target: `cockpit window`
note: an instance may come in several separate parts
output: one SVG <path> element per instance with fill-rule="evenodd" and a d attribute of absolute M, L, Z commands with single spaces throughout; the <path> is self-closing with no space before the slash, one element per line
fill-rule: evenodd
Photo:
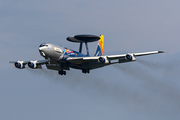
<path fill-rule="evenodd" d="M 49 46 L 45 44 L 41 44 L 39 47 L 47 46 L 47 47 Z"/>
<path fill-rule="evenodd" d="M 42 44 L 38 47 L 43 47 L 43 44 Z"/>

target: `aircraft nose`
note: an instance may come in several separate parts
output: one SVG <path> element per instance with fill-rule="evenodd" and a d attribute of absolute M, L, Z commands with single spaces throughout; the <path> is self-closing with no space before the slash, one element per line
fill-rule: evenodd
<path fill-rule="evenodd" d="M 43 47 L 39 47 L 39 52 L 41 55 L 41 56 L 45 57 L 46 56 L 43 49 L 45 49 Z"/>
<path fill-rule="evenodd" d="M 39 47 L 39 51 L 42 51 L 43 48 L 41 47 Z"/>
<path fill-rule="evenodd" d="M 44 52 L 40 50 L 39 53 L 40 51 L 41 56 L 45 57 L 46 56 Z"/>

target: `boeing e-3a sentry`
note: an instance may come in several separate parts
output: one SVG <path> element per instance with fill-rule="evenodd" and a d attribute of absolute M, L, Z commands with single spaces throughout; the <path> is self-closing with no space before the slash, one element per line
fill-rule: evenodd
<path fill-rule="evenodd" d="M 64 70 L 70 70 L 70 68 L 72 68 L 82 70 L 82 73 L 89 73 L 90 71 L 91 70 L 109 65 L 117 63 L 122 63 L 136 61 L 136 57 L 147 55 L 162 53 L 165 51 L 156 51 L 137 53 L 131 53 L 116 55 L 103 55 L 104 37 L 103 35 L 98 36 L 94 35 L 74 35 L 76 36 L 68 37 L 67 39 L 68 41 L 80 43 L 79 52 L 73 50 L 65 47 L 56 45 L 49 43 L 44 43 L 39 46 L 39 51 L 41 55 L 46 59 L 44 60 L 24 61 L 10 61 L 10 63 L 14 63 L 14 67 L 21 69 L 25 68 L 26 63 L 30 68 L 35 69 L 42 69 L 41 65 L 45 64 L 47 68 L 47 69 L 56 70 L 58 71 L 59 75 L 66 75 L 66 71 Z M 95 41 L 99 41 L 97 47 L 97 49 L 94 56 L 89 56 L 88 44 L 86 43 L 90 42 L 94 42 Z M 86 55 L 82 53 L 82 46 L 84 42 L 85 44 L 87 53 Z"/>

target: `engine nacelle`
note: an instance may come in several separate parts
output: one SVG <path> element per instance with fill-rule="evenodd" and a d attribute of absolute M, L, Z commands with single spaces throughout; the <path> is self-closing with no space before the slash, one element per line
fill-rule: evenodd
<path fill-rule="evenodd" d="M 33 68 L 31 69 L 36 69 L 37 67 L 37 63 L 36 65 L 37 61 L 31 61 L 29 62 L 28 63 L 28 67 Z"/>
<path fill-rule="evenodd" d="M 25 68 L 25 64 L 24 66 L 23 61 L 18 61 L 14 63 L 14 66 L 17 68 L 21 69 Z"/>
<path fill-rule="evenodd" d="M 135 54 L 127 54 L 125 57 L 126 60 L 132 61 L 136 61 L 136 59 L 134 55 Z"/>
<path fill-rule="evenodd" d="M 28 67 L 35 69 L 37 65 L 36 66 L 36 61 L 31 61 L 29 62 L 28 63 Z"/>
<path fill-rule="evenodd" d="M 103 57 L 99 57 L 98 60 L 99 62 L 104 63 L 105 63 L 105 59 Z"/>
<path fill-rule="evenodd" d="M 100 63 L 109 63 L 109 61 L 106 56 L 104 57 L 99 57 L 98 60 Z"/>
<path fill-rule="evenodd" d="M 37 61 L 32 61 L 28 62 L 28 67 L 29 67 L 33 69 L 39 69 L 37 68 L 42 69 L 41 65 L 37 64 Z"/>

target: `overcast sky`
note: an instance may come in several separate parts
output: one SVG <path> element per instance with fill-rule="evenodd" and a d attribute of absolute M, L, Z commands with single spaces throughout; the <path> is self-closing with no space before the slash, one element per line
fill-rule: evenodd
<path fill-rule="evenodd" d="M 176 0 L 135 0 L 115 0 L 111 1 L 105 0 L 93 0 L 89 1 L 79 0 L 74 1 L 72 0 L 61 1 L 57 0 L 27 0 L 1 0 L 0 3 L 0 54 L 1 58 L 0 77 L 0 120 L 37 120 L 41 119 L 46 120 L 52 119 L 53 120 L 79 120 L 83 119 L 88 120 L 117 120 L 121 119 L 126 120 L 179 120 L 180 118 L 180 67 L 179 63 L 180 59 L 180 50 L 179 46 L 180 42 L 180 1 Z M 142 57 L 138 57 L 136 62 L 121 64 L 117 64 L 94 70 L 89 74 L 83 75 L 81 71 L 72 69 L 68 71 L 66 76 L 59 76 L 56 71 L 47 70 L 45 66 L 40 70 L 33 70 L 29 68 L 21 70 L 14 68 L 14 64 L 9 64 L 9 61 L 16 60 L 39 60 L 44 59 L 39 55 L 38 47 L 41 43 L 46 42 L 62 45 L 77 50 L 80 45 L 66 41 L 66 37 L 77 34 L 93 34 L 97 35 L 101 34 L 105 35 L 104 54 L 117 54 L 124 53 L 143 52 L 155 50 L 164 50 L 168 53 Z M 91 43 L 89 46 L 91 56 L 95 53 L 97 43 Z"/>

